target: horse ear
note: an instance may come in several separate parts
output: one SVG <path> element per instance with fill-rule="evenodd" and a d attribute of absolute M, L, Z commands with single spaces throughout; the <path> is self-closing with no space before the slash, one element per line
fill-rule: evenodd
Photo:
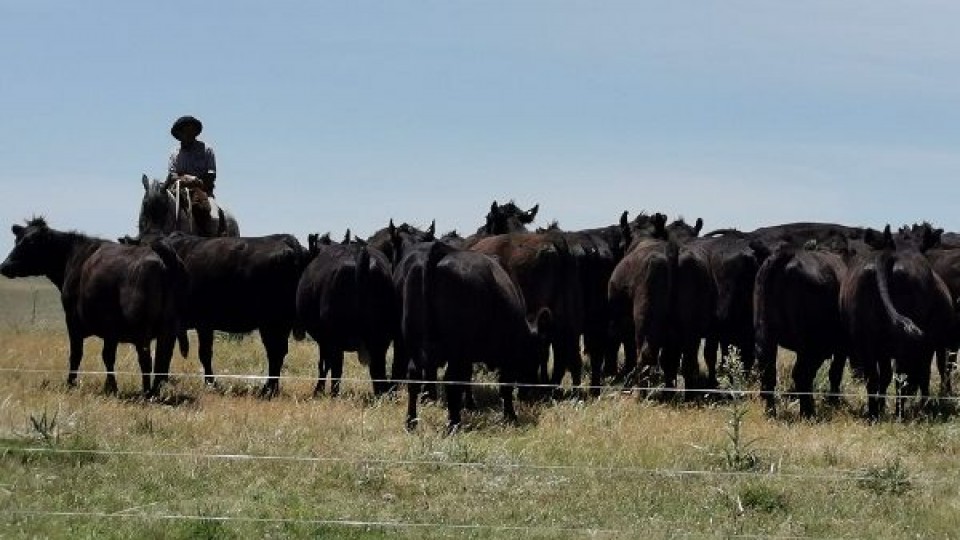
<path fill-rule="evenodd" d="M 703 227 L 703 222 L 702 218 L 697 218 L 694 228 L 694 232 L 695 236 L 699 236 L 700 233 Z"/>
<path fill-rule="evenodd" d="M 11 228 L 12 233 L 18 238 L 22 236 L 26 228 L 22 226 L 17 224 L 14 224 Z"/>
<path fill-rule="evenodd" d="M 432 237 L 435 235 L 436 223 L 435 225 L 435 220 L 436 219 L 432 220 L 431 224 L 426 231 L 429 236 Z"/>
<path fill-rule="evenodd" d="M 396 233 L 396 228 L 394 224 L 393 219 L 391 218 L 388 225 L 388 231 L 390 235 L 390 236 L 394 236 Z"/>
<path fill-rule="evenodd" d="M 145 191 L 149 190 L 149 179 L 146 174 L 142 174 L 142 183 L 145 190 Z"/>
<path fill-rule="evenodd" d="M 491 205 L 490 210 L 491 213 L 496 213 L 498 210 L 498 205 L 496 201 L 494 200 Z"/>
<path fill-rule="evenodd" d="M 628 211 L 624 211 L 621 215 L 619 223 L 621 228 L 626 227 L 629 225 L 628 216 Z"/>

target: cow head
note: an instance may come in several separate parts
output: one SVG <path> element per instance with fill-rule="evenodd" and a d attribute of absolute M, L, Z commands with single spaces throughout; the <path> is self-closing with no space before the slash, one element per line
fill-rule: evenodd
<path fill-rule="evenodd" d="M 35 217 L 27 221 L 26 227 L 15 224 L 10 228 L 15 238 L 15 244 L 11 252 L 0 266 L 0 274 L 10 278 L 44 275 L 48 273 L 55 262 L 57 255 L 56 250 L 49 249 L 54 241 L 54 235 L 43 217 Z"/>
<path fill-rule="evenodd" d="M 490 210 L 486 217 L 485 225 L 478 230 L 478 234 L 496 235 L 517 232 L 527 232 L 526 226 L 534 221 L 539 209 L 539 204 L 534 205 L 530 210 L 523 211 L 512 201 L 500 206 L 495 200 L 491 205 Z"/>
<path fill-rule="evenodd" d="M 434 219 L 429 227 L 425 231 L 417 228 L 406 223 L 402 224 L 398 227 L 394 225 L 392 218 L 387 227 L 390 240 L 390 255 L 391 263 L 395 265 L 399 263 L 408 248 L 418 243 L 434 241 L 436 227 Z"/>
<path fill-rule="evenodd" d="M 702 218 L 697 219 L 694 226 L 691 226 L 685 222 L 684 218 L 680 217 L 668 226 L 667 228 L 671 236 L 677 240 L 682 242 L 699 236 L 703 226 Z"/>

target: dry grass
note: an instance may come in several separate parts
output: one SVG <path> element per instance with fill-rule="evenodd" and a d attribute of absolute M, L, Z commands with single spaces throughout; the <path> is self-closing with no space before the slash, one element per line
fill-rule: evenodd
<path fill-rule="evenodd" d="M 485 409 L 467 415 L 468 429 L 454 437 L 442 437 L 445 416 L 441 406 L 423 406 L 421 427 L 413 435 L 403 430 L 404 407 L 401 399 L 373 400 L 368 384 L 348 383 L 343 398 L 310 400 L 315 368 L 313 347 L 307 343 L 293 344 L 285 374 L 307 378 L 282 382 L 282 396 L 267 402 L 253 397 L 258 381 L 223 381 L 220 390 L 206 389 L 197 378 L 178 378 L 166 403 L 145 403 L 135 395 L 139 385 L 135 376 L 120 376 L 121 397 L 101 395 L 102 375 L 84 375 L 77 389 L 65 387 L 66 338 L 56 324 L 50 302 L 32 318 L 33 283 L 0 282 L 4 311 L 0 326 L 0 368 L 51 369 L 51 374 L 3 372 L 0 381 L 0 532 L 5 537 L 87 537 L 210 538 L 317 536 L 360 538 L 395 536 L 500 538 L 733 536 L 738 535 L 831 537 L 953 537 L 960 525 L 957 479 L 960 431 L 956 422 L 931 420 L 870 425 L 860 418 L 860 401 L 823 411 L 824 421 L 800 422 L 793 404 L 775 421 L 765 419 L 759 402 L 746 400 L 742 426 L 743 474 L 730 474 L 728 426 L 734 407 L 729 401 L 705 405 L 656 403 L 613 392 L 593 401 L 520 406 L 521 426 L 501 425 L 492 388 L 479 391 Z M 261 374 L 264 369 L 260 344 L 253 338 L 217 342 L 215 368 L 221 373 Z M 202 454 L 242 454 L 324 458 L 328 461 L 213 459 Z M 332 525 L 339 520 L 480 526 L 475 528 Z M 84 368 L 100 371 L 99 344 L 89 339 Z M 137 362 L 122 348 L 117 369 L 135 372 Z M 107 515 L 73 517 L 23 514 L 29 512 L 93 512 Z M 198 362 L 177 358 L 172 370 L 197 373 Z M 350 377 L 365 376 L 352 354 L 347 367 Z M 38 303 L 56 297 L 42 285 Z M 219 521 L 219 517 L 277 521 Z M 668 471 L 707 471 L 703 474 L 672 474 Z M 159 519 L 179 514 L 193 519 Z"/>

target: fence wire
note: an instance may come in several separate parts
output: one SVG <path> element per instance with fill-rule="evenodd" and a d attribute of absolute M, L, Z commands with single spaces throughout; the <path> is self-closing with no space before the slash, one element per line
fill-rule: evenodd
<path fill-rule="evenodd" d="M 488 531 L 492 532 L 574 534 L 590 536 L 636 536 L 640 529 L 626 529 L 524 525 L 463 524 L 435 522 L 408 522 L 402 521 L 279 517 L 257 517 L 218 515 L 202 515 L 153 513 L 155 514 L 89 511 L 23 510 L 17 509 L 6 511 L 7 515 L 28 518 L 46 518 L 50 517 L 92 519 L 119 519 L 151 521 L 188 521 L 253 524 L 272 524 L 328 526 L 350 528 L 374 528 L 422 530 L 429 529 L 455 531 Z M 689 538 L 715 538 L 720 534 L 723 538 L 746 539 L 801 540 L 828 540 L 836 537 L 793 535 L 753 534 L 743 533 L 700 532 L 684 530 L 690 523 L 653 520 L 649 523 L 637 524 L 644 527 L 654 526 L 668 529 L 671 536 Z"/>
<path fill-rule="evenodd" d="M 575 473 L 583 472 L 605 474 L 627 474 L 666 477 L 764 478 L 779 480 L 809 480 L 842 482 L 870 480 L 869 476 L 862 471 L 850 470 L 835 470 L 830 474 L 810 474 L 773 469 L 766 471 L 711 470 L 707 469 L 679 469 L 655 468 L 626 465 L 584 465 L 453 461 L 445 460 L 396 459 L 330 456 L 247 454 L 243 453 L 212 453 L 161 451 L 83 449 L 43 447 L 0 446 L 0 455 L 11 453 L 48 454 L 183 459 L 236 462 L 280 462 L 314 464 L 322 463 L 326 464 L 377 465 L 396 467 L 448 467 L 452 468 Z M 926 484 L 938 484 L 953 483 L 945 480 L 911 478 Z"/>
<path fill-rule="evenodd" d="M 633 386 L 621 384 L 592 385 L 588 384 L 560 386 L 550 383 L 507 383 L 516 388 L 554 390 L 559 388 L 563 390 L 626 394 L 635 393 L 678 394 L 688 393 L 732 398 L 747 397 L 785 396 L 792 397 L 808 396 L 830 398 L 858 399 L 877 398 L 894 398 L 896 394 L 873 394 L 864 392 L 796 391 L 768 391 L 752 388 L 743 389 L 721 388 L 676 388 L 660 386 Z M 469 381 L 459 381 L 416 379 L 377 379 L 357 377 L 342 377 L 335 380 L 345 383 L 371 384 L 376 383 L 406 385 L 410 384 L 443 386 L 454 385 L 473 387 L 499 387 L 501 383 L 494 381 L 473 380 Z M 281 374 L 276 376 L 245 374 L 217 373 L 213 379 L 264 382 L 268 380 L 318 382 L 318 376 Z M 64 370 L 32 368 L 12 368 L 0 367 L 0 373 L 49 374 L 67 374 Z M 206 375 L 196 372 L 169 372 L 165 373 L 153 373 L 154 376 L 166 376 L 172 379 L 203 379 Z M 936 401 L 955 403 L 960 401 L 960 396 L 948 395 L 921 396 Z M 83 370 L 75 372 L 79 376 L 107 376 L 110 372 L 99 370 Z M 111 372 L 117 376 L 141 377 L 141 372 L 120 370 Z"/>

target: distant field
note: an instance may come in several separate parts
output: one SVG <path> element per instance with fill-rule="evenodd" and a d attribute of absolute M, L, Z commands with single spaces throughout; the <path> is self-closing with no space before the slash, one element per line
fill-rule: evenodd
<path fill-rule="evenodd" d="M 67 347 L 56 292 L 46 282 L 0 280 L 0 460 L 0 537 L 165 538 L 257 538 L 261 537 L 410 538 L 635 538 L 720 537 L 860 538 L 955 537 L 960 529 L 960 424 L 955 420 L 867 423 L 861 418 L 859 397 L 832 409 L 819 402 L 823 420 L 812 423 L 798 421 L 796 404 L 785 404 L 779 420 L 766 420 L 757 400 L 699 405 L 658 403 L 612 390 L 597 400 L 519 406 L 520 426 L 501 425 L 493 388 L 478 389 L 482 410 L 465 415 L 469 425 L 457 436 L 443 437 L 444 410 L 436 405 L 422 406 L 422 425 L 413 435 L 403 430 L 404 405 L 401 399 L 373 400 L 367 382 L 347 383 L 344 397 L 310 399 L 316 368 L 312 344 L 293 342 L 285 373 L 296 379 L 283 381 L 281 397 L 265 402 L 252 396 L 260 381 L 221 379 L 220 389 L 207 389 L 195 377 L 179 376 L 163 403 L 142 402 L 134 375 L 120 376 L 120 397 L 101 395 L 102 374 L 83 375 L 78 389 L 65 387 Z M 263 354 L 256 337 L 217 342 L 215 364 L 218 373 L 259 375 L 264 370 Z M 83 368 L 100 372 L 99 342 L 88 339 Z M 174 359 L 173 371 L 194 374 L 200 368 L 192 351 L 190 360 Z M 135 372 L 136 361 L 126 345 L 120 352 L 117 370 Z M 347 359 L 347 377 L 366 377 L 353 355 Z M 862 393 L 862 384 L 847 381 L 850 392 Z"/>

